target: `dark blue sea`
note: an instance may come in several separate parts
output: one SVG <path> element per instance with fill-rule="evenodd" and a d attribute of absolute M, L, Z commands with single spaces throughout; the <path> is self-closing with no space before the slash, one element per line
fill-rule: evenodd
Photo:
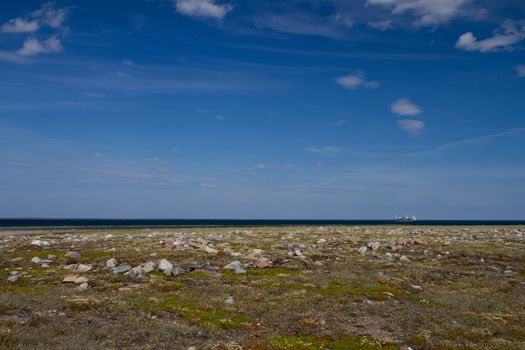
<path fill-rule="evenodd" d="M 324 225 L 393 225 L 392 220 L 270 220 L 206 219 L 49 219 L 31 218 L 23 219 L 0 219 L 0 228 L 27 228 L 50 227 L 105 227 L 109 228 L 124 227 L 135 227 L 139 228 L 158 227 L 201 227 L 250 226 L 288 226 L 301 225 L 299 226 L 311 225 L 315 226 Z M 490 220 L 418 220 L 417 222 L 406 224 L 395 224 L 399 225 L 426 226 L 455 225 L 525 225 L 525 220 L 506 221 Z"/>

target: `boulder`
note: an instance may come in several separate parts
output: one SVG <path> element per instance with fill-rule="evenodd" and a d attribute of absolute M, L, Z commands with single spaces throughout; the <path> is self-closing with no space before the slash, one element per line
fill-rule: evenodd
<path fill-rule="evenodd" d="M 237 274 L 245 274 L 246 272 L 246 270 L 242 268 L 241 263 L 238 261 L 234 261 L 230 263 L 223 267 L 223 269 L 228 269 L 235 270 L 233 271 Z"/>
<path fill-rule="evenodd" d="M 80 276 L 76 275 L 68 275 L 63 278 L 62 283 L 75 283 L 76 279 Z"/>
<path fill-rule="evenodd" d="M 78 264 L 77 269 L 77 271 L 82 272 L 88 272 L 92 270 L 93 268 L 94 267 L 90 264 Z"/>
<path fill-rule="evenodd" d="M 132 267 L 128 264 L 121 264 L 113 268 L 112 269 L 112 273 L 116 275 L 117 274 L 123 274 L 129 271 Z"/>
<path fill-rule="evenodd" d="M 165 274 L 169 276 L 170 275 L 173 268 L 173 264 L 167 260 L 165 259 L 161 259 L 159 265 L 159 270 L 163 272 Z"/>
<path fill-rule="evenodd" d="M 106 267 L 109 268 L 113 268 L 117 266 L 118 264 L 117 260 L 114 258 L 112 258 L 106 261 Z"/>

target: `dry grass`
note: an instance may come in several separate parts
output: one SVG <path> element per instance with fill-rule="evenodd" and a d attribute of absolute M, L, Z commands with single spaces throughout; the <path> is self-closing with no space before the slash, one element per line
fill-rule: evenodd
<path fill-rule="evenodd" d="M 0 349 L 7 349 L 79 349 L 185 349 L 193 345 L 198 349 L 405 349 L 409 346 L 415 349 L 525 349 L 525 227 L 371 227 L 334 226 L 330 227 L 293 227 L 217 228 L 145 230 L 76 230 L 0 231 Z M 173 277 L 154 271 L 142 278 L 114 275 L 105 266 L 106 260 L 113 257 L 132 266 L 165 258 L 178 267 L 191 266 L 194 271 Z M 82 292 L 76 285 L 61 284 L 63 277 L 73 272 L 60 268 L 70 259 L 64 254 L 69 251 L 78 251 L 82 255 L 78 262 L 93 265 L 93 271 L 78 274 L 89 278 L 90 289 Z M 263 255 L 274 263 L 271 268 L 261 269 L 248 265 L 245 275 L 219 269 L 235 259 L 248 264 L 250 249 L 264 249 Z M 190 238 L 195 242 L 205 241 L 219 250 L 219 254 L 208 254 L 201 249 L 186 247 L 171 249 L 161 246 L 160 240 Z M 362 255 L 357 252 L 358 248 L 372 241 L 380 241 L 380 248 Z M 32 257 L 46 258 L 54 256 L 49 268 L 29 263 Z M 39 247 L 30 244 L 33 239 L 49 241 L 49 246 Z M 20 277 L 15 283 L 6 281 L 12 271 L 17 271 Z M 224 252 L 225 248 L 241 254 L 235 258 Z M 403 255 L 411 261 L 405 264 L 398 259 Z M 303 258 L 293 253 L 296 247 L 303 253 Z M 224 303 L 231 295 L 234 304 Z"/>

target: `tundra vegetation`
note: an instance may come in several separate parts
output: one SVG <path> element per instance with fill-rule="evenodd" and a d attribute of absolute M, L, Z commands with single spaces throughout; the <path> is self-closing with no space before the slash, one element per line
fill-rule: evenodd
<path fill-rule="evenodd" d="M 525 349 L 525 226 L 408 226 L 368 226 L 124 229 L 5 229 L 0 232 L 0 349 L 119 349 L 327 349 Z"/>

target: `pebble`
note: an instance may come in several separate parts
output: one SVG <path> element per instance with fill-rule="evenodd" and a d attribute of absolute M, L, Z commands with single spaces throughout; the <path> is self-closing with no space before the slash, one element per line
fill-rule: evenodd
<path fill-rule="evenodd" d="M 38 264 L 40 264 L 42 259 L 41 259 L 38 257 L 34 257 L 31 259 L 31 263 Z"/>
<path fill-rule="evenodd" d="M 270 267 L 270 265 L 266 259 L 265 258 L 261 258 L 257 260 L 256 264 L 257 268 L 262 269 Z"/>
<path fill-rule="evenodd" d="M 155 262 L 151 261 L 149 261 L 144 264 L 143 265 L 142 267 L 144 271 L 144 273 L 148 273 L 154 270 L 155 266 L 156 266 Z"/>
<path fill-rule="evenodd" d="M 206 245 L 202 248 L 204 249 L 206 253 L 211 254 L 217 254 L 218 252 L 218 250 L 210 247 Z"/>
<path fill-rule="evenodd" d="M 90 280 L 88 278 L 81 276 L 77 278 L 76 278 L 74 282 L 75 284 L 79 284 L 86 283 Z"/>
<path fill-rule="evenodd" d="M 230 305 L 234 304 L 234 301 L 233 296 L 229 296 L 225 301 L 225 304 Z"/>
<path fill-rule="evenodd" d="M 129 274 L 128 272 L 129 277 L 134 278 L 140 278 L 145 276 L 145 273 L 142 267 L 140 266 L 136 266 L 129 270 Z"/>
<path fill-rule="evenodd" d="M 374 242 L 372 242 L 368 243 L 367 247 L 373 251 L 375 251 L 380 248 L 380 243 L 376 241 Z"/>
<path fill-rule="evenodd" d="M 421 291 L 423 288 L 421 286 L 417 285 L 411 285 L 411 286 L 414 290 L 418 290 Z"/>
<path fill-rule="evenodd" d="M 86 282 L 82 283 L 78 286 L 79 291 L 80 290 L 87 290 L 89 288 L 89 284 Z"/>

